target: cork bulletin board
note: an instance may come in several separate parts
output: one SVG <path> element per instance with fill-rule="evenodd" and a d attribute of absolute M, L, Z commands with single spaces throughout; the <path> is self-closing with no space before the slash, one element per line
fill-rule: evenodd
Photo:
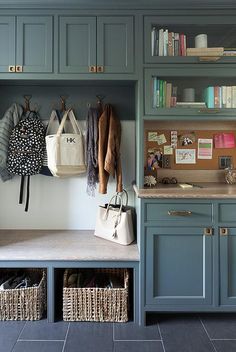
<path fill-rule="evenodd" d="M 232 164 L 236 167 L 236 147 L 230 148 L 215 148 L 214 137 L 215 135 L 224 134 L 233 134 L 236 143 L 236 129 L 203 129 L 199 130 L 191 128 L 189 129 L 183 129 L 184 124 L 182 124 L 181 129 L 172 128 L 170 129 L 164 128 L 166 129 L 155 128 L 159 126 L 153 126 L 150 130 L 150 127 L 145 129 L 145 153 L 144 157 L 145 163 L 145 168 L 147 165 L 147 159 L 149 155 L 149 151 L 155 150 L 160 151 L 164 156 L 164 146 L 167 146 L 171 144 L 171 131 L 176 130 L 178 135 L 177 144 L 177 149 L 195 149 L 196 157 L 196 163 L 192 164 L 177 164 L 176 161 L 175 148 L 172 155 L 168 155 L 170 159 L 170 169 L 175 170 L 219 170 L 219 156 L 228 156 L 232 157 Z M 213 144 L 212 155 L 212 159 L 198 159 L 198 138 L 203 139 L 212 139 Z M 155 141 L 149 141 L 148 137 L 150 132 L 156 132 L 158 136 L 164 135 L 166 142 L 160 145 Z M 189 136 L 195 136 L 193 143 L 183 146 L 182 144 L 183 140 L 183 136 Z"/>

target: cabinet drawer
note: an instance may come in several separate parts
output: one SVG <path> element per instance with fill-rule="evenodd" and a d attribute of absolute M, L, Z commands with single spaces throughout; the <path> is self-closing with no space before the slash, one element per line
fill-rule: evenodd
<path fill-rule="evenodd" d="M 145 222 L 154 222 L 167 221 L 171 223 L 181 222 L 181 224 L 187 223 L 188 225 L 194 222 L 198 223 L 199 225 L 205 223 L 211 223 L 213 216 L 213 211 L 212 204 L 200 203 L 195 204 L 195 203 L 145 203 Z"/>
<path fill-rule="evenodd" d="M 236 222 L 236 203 L 221 203 L 223 204 L 219 204 L 219 222 Z"/>

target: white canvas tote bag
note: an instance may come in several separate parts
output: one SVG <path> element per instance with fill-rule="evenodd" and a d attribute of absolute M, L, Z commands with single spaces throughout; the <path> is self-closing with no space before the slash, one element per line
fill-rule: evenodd
<path fill-rule="evenodd" d="M 57 177 L 67 177 L 79 175 L 82 173 L 86 172 L 86 167 L 85 162 L 83 137 L 81 129 L 74 115 L 73 110 L 66 110 L 56 134 L 48 135 L 46 137 L 46 146 L 48 161 L 48 166 L 52 174 Z M 74 133 L 62 133 L 64 127 L 67 119 L 68 119 Z"/>
<path fill-rule="evenodd" d="M 123 202 L 122 198 L 118 193 L 111 198 L 109 203 L 108 203 L 107 207 L 100 206 L 98 210 L 95 229 L 94 235 L 119 244 L 124 245 L 128 245 L 134 241 L 134 237 L 132 217 L 131 209 L 129 209 L 125 206 L 123 206 Z M 112 205 L 112 201 L 114 198 L 118 198 L 120 202 L 119 206 L 115 205 L 115 206 Z"/>

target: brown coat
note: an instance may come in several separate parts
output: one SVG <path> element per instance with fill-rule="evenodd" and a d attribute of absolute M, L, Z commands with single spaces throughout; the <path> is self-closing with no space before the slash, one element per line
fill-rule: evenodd
<path fill-rule="evenodd" d="M 121 130 L 121 125 L 119 119 L 115 115 L 114 111 L 110 105 L 105 105 L 104 110 L 102 114 L 99 119 L 98 128 L 99 132 L 98 153 L 99 182 L 99 193 L 106 194 L 109 177 L 111 175 L 117 179 L 117 192 L 122 192 L 123 189 L 122 184 L 122 172 L 120 154 Z"/>

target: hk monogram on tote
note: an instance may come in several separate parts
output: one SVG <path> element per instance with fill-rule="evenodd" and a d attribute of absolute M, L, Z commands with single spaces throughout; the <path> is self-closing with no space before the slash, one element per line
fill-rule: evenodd
<path fill-rule="evenodd" d="M 86 169 L 84 153 L 84 147 L 82 131 L 77 120 L 76 119 L 72 109 L 66 111 L 63 117 L 56 134 L 48 135 L 46 137 L 46 145 L 48 161 L 48 167 L 53 175 L 57 177 L 69 177 L 79 175 L 82 173 L 86 172 Z M 68 119 L 67 128 L 69 123 L 72 129 L 73 133 L 62 133 L 64 127 L 67 119 Z M 52 122 L 50 118 L 49 125 Z"/>

